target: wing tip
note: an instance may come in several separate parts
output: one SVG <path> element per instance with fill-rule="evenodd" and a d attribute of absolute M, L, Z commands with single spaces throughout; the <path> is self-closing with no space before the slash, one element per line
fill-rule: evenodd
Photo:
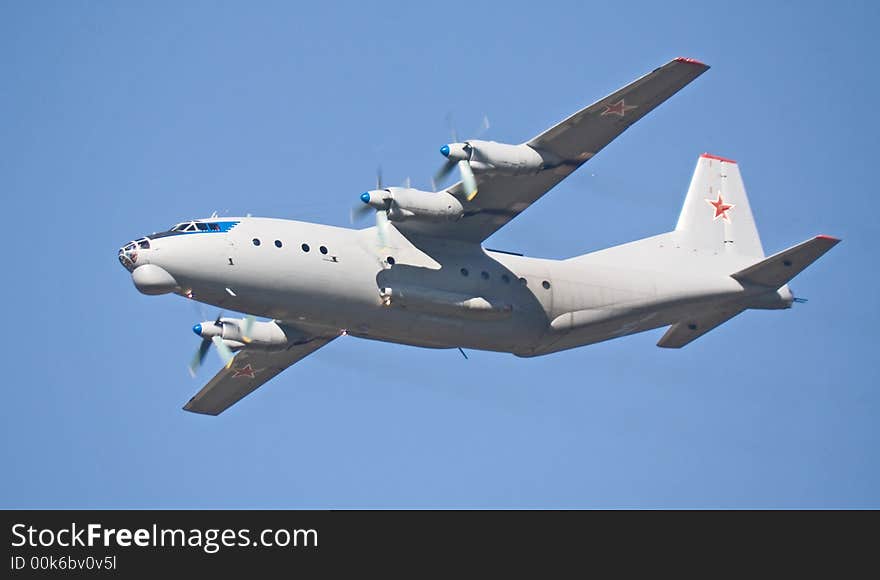
<path fill-rule="evenodd" d="M 196 396 L 193 396 L 181 409 L 191 413 L 204 415 L 215 416 L 219 415 L 222 411 L 209 410 L 198 407 L 196 400 Z"/>
<path fill-rule="evenodd" d="M 685 63 L 692 64 L 709 68 L 709 65 L 697 59 L 686 57 L 682 57 L 680 56 L 673 59 L 676 62 L 680 62 Z"/>
<path fill-rule="evenodd" d="M 836 244 L 843 240 L 839 238 L 823 234 L 820 234 L 814 237 L 817 239 L 820 239 L 828 241 L 832 243 L 832 244 Z"/>
<path fill-rule="evenodd" d="M 705 152 L 700 155 L 701 159 L 702 158 L 712 159 L 726 163 L 735 164 L 738 163 L 734 160 Z"/>
<path fill-rule="evenodd" d="M 190 413 L 208 416 L 215 416 L 219 415 L 222 411 L 206 410 L 196 408 L 189 405 L 185 405 L 187 406 L 182 407 L 182 410 Z"/>

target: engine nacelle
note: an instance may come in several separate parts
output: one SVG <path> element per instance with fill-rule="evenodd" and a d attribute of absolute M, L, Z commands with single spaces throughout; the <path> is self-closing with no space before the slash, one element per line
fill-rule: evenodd
<path fill-rule="evenodd" d="M 441 148 L 441 153 L 451 161 L 467 161 L 474 172 L 481 173 L 497 173 L 510 175 L 533 174 L 546 168 L 556 166 L 558 160 L 545 153 L 540 153 L 526 144 L 514 145 L 489 141 L 472 140 L 462 143 L 452 143 L 445 145 Z"/>
<path fill-rule="evenodd" d="M 212 338 L 218 335 L 230 349 L 250 348 L 257 348 L 271 350 L 286 348 L 288 344 L 288 337 L 278 324 L 274 322 L 253 322 L 247 336 L 243 336 L 246 323 L 245 319 L 237 318 L 221 318 L 219 325 L 212 321 L 205 321 L 194 326 L 193 331 L 202 338 Z"/>
<path fill-rule="evenodd" d="M 477 172 L 494 172 L 511 175 L 532 174 L 539 172 L 548 164 L 544 157 L 527 144 L 513 145 L 489 141 L 480 141 L 474 140 L 469 142 L 472 149 L 469 161 L 472 169 Z"/>
<path fill-rule="evenodd" d="M 385 189 L 366 192 L 360 197 L 362 201 L 380 211 L 387 210 L 387 215 L 390 220 L 399 222 L 407 220 L 421 220 L 438 222 L 447 221 L 457 221 L 463 216 L 464 210 L 460 201 L 454 196 L 444 191 L 438 192 L 424 191 L 410 188 L 390 187 Z"/>

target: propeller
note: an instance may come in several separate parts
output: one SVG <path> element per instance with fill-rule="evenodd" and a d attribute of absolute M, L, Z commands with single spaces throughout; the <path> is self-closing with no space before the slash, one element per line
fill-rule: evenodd
<path fill-rule="evenodd" d="M 362 193 L 359 198 L 362 203 L 354 207 L 351 212 L 351 220 L 353 224 L 357 219 L 361 219 L 372 211 L 375 211 L 376 226 L 378 241 L 381 248 L 386 248 L 389 230 L 389 222 L 387 213 L 390 208 L 392 201 L 388 191 L 384 188 L 383 184 L 381 167 L 377 168 L 376 185 L 376 189 Z M 407 178 L 407 187 L 409 187 L 409 178 Z"/>
<path fill-rule="evenodd" d="M 217 330 L 209 332 L 203 327 L 203 323 L 198 323 L 193 326 L 193 332 L 202 339 L 200 344 L 189 365 L 189 373 L 194 377 L 203 363 L 212 344 L 216 347 L 217 352 L 224 365 L 228 368 L 234 356 L 233 352 L 224 342 L 222 336 L 222 329 L 225 324 L 232 324 L 233 322 L 223 320 L 222 313 L 218 313 L 216 319 L 211 323 Z M 256 319 L 253 315 L 247 315 L 244 320 L 241 330 L 242 339 L 246 344 L 251 342 L 250 334 Z"/>
<path fill-rule="evenodd" d="M 438 182 L 446 177 L 457 167 L 459 172 L 467 201 L 472 201 L 478 193 L 478 185 L 470 162 L 476 149 L 470 141 L 459 142 L 457 132 L 451 122 L 450 116 L 446 118 L 450 123 L 450 130 L 453 142 L 442 146 L 440 152 L 447 160 L 434 176 L 434 181 Z M 488 117 L 484 115 L 480 130 L 476 131 L 478 136 L 485 132 L 490 127 Z"/>
<path fill-rule="evenodd" d="M 198 349 L 191 361 L 188 368 L 191 376 L 194 376 L 203 363 L 212 344 L 217 347 L 217 352 L 224 364 L 228 366 L 232 359 L 233 354 L 229 348 L 223 343 L 221 335 L 224 322 L 222 320 L 222 313 L 218 313 L 216 318 L 212 325 L 218 328 L 220 332 L 211 336 L 203 336 L 204 329 L 202 323 L 198 323 L 193 326 L 193 332 L 202 339 Z"/>

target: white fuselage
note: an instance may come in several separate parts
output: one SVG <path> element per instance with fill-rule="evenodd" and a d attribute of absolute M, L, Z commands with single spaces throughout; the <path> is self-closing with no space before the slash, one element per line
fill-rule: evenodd
<path fill-rule="evenodd" d="M 566 260 L 537 259 L 485 250 L 477 244 L 426 238 L 406 238 L 392 227 L 382 248 L 374 228 L 359 230 L 288 220 L 246 217 L 222 219 L 237 223 L 227 231 L 207 231 L 150 237 L 150 249 L 141 249 L 131 270 L 151 263 L 171 275 L 174 284 L 165 290 L 222 308 L 275 319 L 304 328 L 427 347 L 483 349 L 532 356 L 584 345 L 673 323 L 685 314 L 735 301 L 753 308 L 785 308 L 792 302 L 787 287 L 773 292 L 751 290 L 730 277 L 730 259 L 720 263 L 711 256 L 676 247 L 674 232 Z"/>

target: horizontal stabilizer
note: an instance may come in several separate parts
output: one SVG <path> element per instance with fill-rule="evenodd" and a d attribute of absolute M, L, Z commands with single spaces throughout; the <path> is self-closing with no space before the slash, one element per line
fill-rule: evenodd
<path fill-rule="evenodd" d="M 672 325 L 656 345 L 665 348 L 680 348 L 696 339 L 739 314 L 745 309 L 739 308 L 730 310 L 723 310 L 683 320 Z"/>
<path fill-rule="evenodd" d="M 841 240 L 828 236 L 820 235 L 786 250 L 782 251 L 740 271 L 732 274 L 733 278 L 741 282 L 764 286 L 775 289 L 781 287 L 837 244 Z"/>

